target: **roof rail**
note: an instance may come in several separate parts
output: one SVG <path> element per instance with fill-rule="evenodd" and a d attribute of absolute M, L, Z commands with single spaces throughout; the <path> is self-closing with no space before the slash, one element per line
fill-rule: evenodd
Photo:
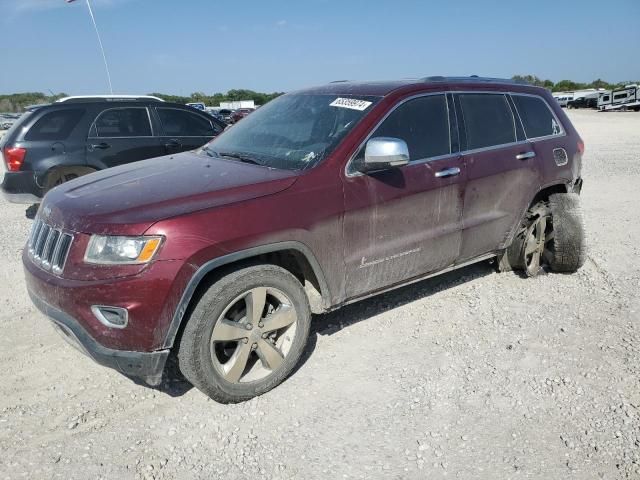
<path fill-rule="evenodd" d="M 480 77 L 476 75 L 472 75 L 467 77 L 453 76 L 445 77 L 447 76 L 430 76 L 422 78 L 423 81 L 428 82 L 467 82 L 472 83 L 476 82 L 489 83 L 517 84 L 524 85 L 530 85 L 530 83 L 522 80 L 507 79 L 503 78 L 484 77 Z"/>
<path fill-rule="evenodd" d="M 115 102 L 120 101 L 143 101 L 141 100 L 164 102 L 161 98 L 155 96 L 143 95 L 84 95 L 80 96 L 74 96 L 64 97 L 56 101 L 56 103 L 81 102 L 94 101 L 111 101 Z"/>
<path fill-rule="evenodd" d="M 349 82 L 349 80 L 336 80 L 329 82 L 330 83 L 342 83 Z"/>

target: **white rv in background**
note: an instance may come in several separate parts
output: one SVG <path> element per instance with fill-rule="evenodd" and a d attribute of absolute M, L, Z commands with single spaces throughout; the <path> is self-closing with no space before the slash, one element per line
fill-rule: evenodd
<path fill-rule="evenodd" d="M 605 92 L 600 97 L 598 101 L 598 110 L 603 111 L 630 109 L 636 111 L 640 111 L 640 86 L 636 85 L 628 85 L 623 88 L 617 89 L 610 92 Z"/>

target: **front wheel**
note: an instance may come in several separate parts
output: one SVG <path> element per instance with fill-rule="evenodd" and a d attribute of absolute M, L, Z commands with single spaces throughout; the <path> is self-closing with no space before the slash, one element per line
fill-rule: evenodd
<path fill-rule="evenodd" d="M 309 333 L 311 314 L 307 297 L 299 280 L 283 268 L 273 265 L 259 265 L 241 269 L 226 276 L 216 282 L 203 294 L 190 315 L 180 342 L 178 355 L 180 370 L 191 383 L 213 399 L 222 403 L 237 403 L 265 393 L 284 381 L 298 362 L 304 350 Z"/>

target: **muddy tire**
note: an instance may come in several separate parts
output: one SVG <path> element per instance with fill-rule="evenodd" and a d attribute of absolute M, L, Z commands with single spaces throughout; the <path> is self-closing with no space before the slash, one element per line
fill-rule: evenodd
<path fill-rule="evenodd" d="M 258 265 L 241 269 L 229 274 L 212 284 L 203 294 L 189 316 L 179 344 L 178 358 L 180 371 L 193 385 L 211 398 L 222 403 L 235 403 L 245 401 L 267 392 L 285 380 L 297 364 L 304 350 L 309 334 L 311 315 L 308 299 L 299 280 L 283 268 L 272 265 Z"/>
<path fill-rule="evenodd" d="M 549 197 L 549 205 L 553 221 L 553 255 L 548 263 L 554 272 L 574 272 L 583 266 L 586 260 L 586 250 L 585 231 L 582 211 L 580 203 L 580 195 L 573 193 L 565 193 L 561 194 L 554 194 Z"/>

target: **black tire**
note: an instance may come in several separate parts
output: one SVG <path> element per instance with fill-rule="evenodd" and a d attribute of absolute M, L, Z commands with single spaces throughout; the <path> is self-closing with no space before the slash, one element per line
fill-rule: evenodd
<path fill-rule="evenodd" d="M 585 264 L 587 254 L 584 223 L 579 194 L 573 193 L 564 193 L 560 194 L 552 194 L 549 198 L 549 206 L 553 220 L 553 230 L 554 234 L 553 243 L 553 255 L 549 263 L 552 270 L 556 272 L 575 272 Z"/>
<path fill-rule="evenodd" d="M 240 269 L 225 276 L 211 285 L 201 297 L 189 316 L 179 344 L 178 359 L 181 372 L 193 385 L 211 398 L 221 403 L 235 403 L 245 401 L 267 392 L 285 380 L 297 364 L 304 350 L 310 330 L 311 313 L 308 299 L 299 280 L 285 269 L 274 265 L 257 265 Z M 295 332 L 289 348 L 280 365 L 265 377 L 254 381 L 244 382 L 229 382 L 215 365 L 211 345 L 214 328 L 227 309 L 245 293 L 257 288 L 274 288 L 287 296 L 296 314 Z M 257 350 L 253 355 L 254 364 L 259 362 Z M 239 340 L 234 348 L 239 349 L 241 345 Z M 245 318 L 249 315 L 245 310 Z"/>

